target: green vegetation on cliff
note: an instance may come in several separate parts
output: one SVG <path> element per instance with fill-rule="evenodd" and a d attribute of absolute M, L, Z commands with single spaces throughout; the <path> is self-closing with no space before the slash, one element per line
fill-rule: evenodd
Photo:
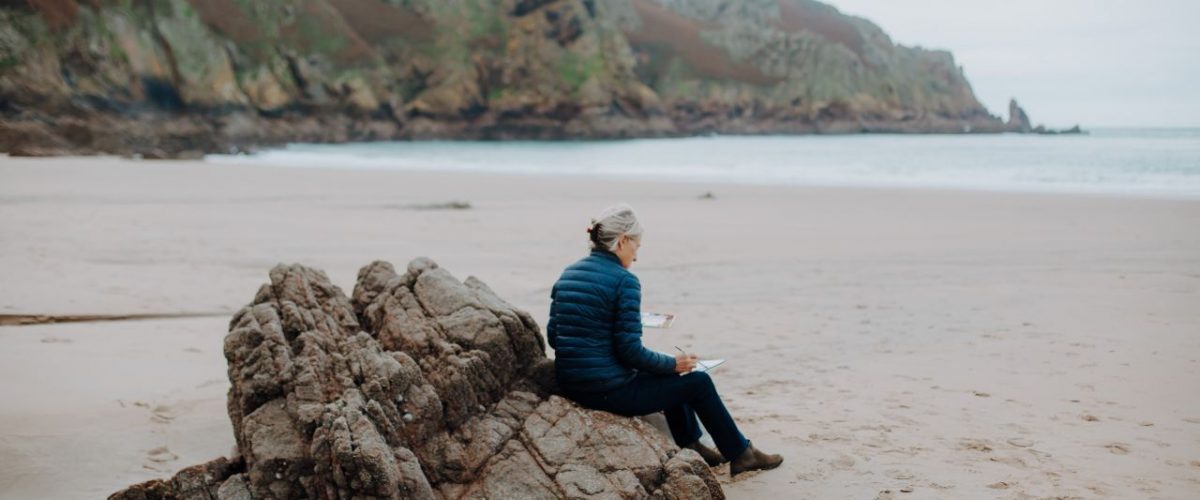
<path fill-rule="evenodd" d="M 436 137 L 479 138 L 545 138 L 655 136 L 701 133 L 795 133 L 877 131 L 950 132 L 1007 130 L 979 103 L 950 53 L 898 46 L 877 26 L 811 0 L 161 0 L 5 2 L 0 10 L 0 126 L 9 131 L 3 149 L 34 143 L 81 151 L 129 151 L 149 147 L 211 149 L 218 146 L 296 140 L 338 140 Z M 150 129 L 127 141 L 98 130 L 128 120 L 177 123 L 183 145 L 163 146 Z M 91 132 L 63 135 L 63 127 L 80 127 Z"/>

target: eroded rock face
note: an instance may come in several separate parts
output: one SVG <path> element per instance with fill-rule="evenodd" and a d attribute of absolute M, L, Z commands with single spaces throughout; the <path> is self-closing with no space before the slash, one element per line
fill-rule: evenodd
<path fill-rule="evenodd" d="M 696 452 L 678 449 L 666 436 L 643 421 L 585 409 L 553 394 L 552 361 L 546 358 L 539 326 L 527 313 L 511 306 L 473 276 L 461 282 L 428 258 L 418 258 L 400 275 L 389 263 L 376 261 L 360 270 L 352 297 L 347 297 L 323 272 L 297 265 L 275 267 L 250 304 L 235 314 L 224 342 L 231 386 L 227 403 L 240 455 L 181 470 L 173 479 L 148 481 L 113 494 L 116 499 L 168 498 L 229 499 L 280 498 L 411 498 L 415 499 L 506 498 L 724 498 L 718 482 Z"/>
<path fill-rule="evenodd" d="M 40 0 L 0 2 L 0 151 L 15 155 L 118 154 L 155 158 L 230 153 L 293 142 L 336 142 L 423 139 L 544 139 L 654 137 L 716 133 L 749 134 L 895 132 L 1019 132 L 992 115 L 978 100 L 951 53 L 899 46 L 878 26 L 814 0 L 402 0 L 277 0 L 266 2 L 215 0 L 158 0 L 151 2 Z"/>

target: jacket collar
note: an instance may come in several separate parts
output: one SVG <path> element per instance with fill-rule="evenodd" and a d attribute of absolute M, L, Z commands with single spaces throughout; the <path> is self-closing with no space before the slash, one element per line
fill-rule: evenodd
<path fill-rule="evenodd" d="M 620 258 L 615 254 L 607 250 L 603 249 L 591 249 L 591 255 L 595 256 L 599 256 L 605 258 L 614 262 L 620 264 Z"/>

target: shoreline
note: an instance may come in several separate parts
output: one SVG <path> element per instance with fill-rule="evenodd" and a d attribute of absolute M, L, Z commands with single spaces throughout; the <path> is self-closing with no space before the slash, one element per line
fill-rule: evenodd
<path fill-rule="evenodd" d="M 1200 135 L 1185 130 L 1182 136 L 1153 132 L 1148 136 L 1124 128 L 1092 138 L 1035 139 L 1014 134 L 992 138 L 956 136 L 941 137 L 892 135 L 827 137 L 755 136 L 723 136 L 619 141 L 576 141 L 559 143 L 454 141 L 326 144 L 295 143 L 246 155 L 207 155 L 205 163 L 287 167 L 386 170 L 422 172 L 476 172 L 486 174 L 571 177 L 693 184 L 824 187 L 878 189 L 918 189 L 979 192 L 1108 195 L 1191 200 L 1200 198 L 1200 178 L 1195 175 L 1198 164 L 1185 160 L 1190 152 L 1200 153 Z M 1140 152 L 1149 147 L 1163 151 L 1150 156 Z"/>
<path fill-rule="evenodd" d="M 430 167 L 403 167 L 381 168 L 352 166 L 348 167 L 321 165 L 287 165 L 251 160 L 244 155 L 207 155 L 203 158 L 191 159 L 134 159 L 113 155 L 89 155 L 46 157 L 8 157 L 0 154 L 0 159 L 20 163 L 56 162 L 60 160 L 77 161 L 98 161 L 113 164 L 147 165 L 156 168 L 230 168 L 275 169 L 296 171 L 309 170 L 336 172 L 384 173 L 442 176 L 463 178 L 490 177 L 508 180 L 526 178 L 556 180 L 586 180 L 612 183 L 655 184 L 663 186 L 708 186 L 708 190 L 697 190 L 697 198 L 719 188 L 815 191 L 827 190 L 853 192 L 892 192 L 913 194 L 1054 197 L 1140 200 L 1174 202 L 1200 202 L 1200 194 L 1134 191 L 1101 190 L 1085 191 L 1052 188 L 1036 189 L 1013 187 L 989 187 L 970 185 L 946 185 L 869 183 L 803 182 L 792 183 L 765 181 L 757 182 L 678 178 L 653 175 L 628 176 L 617 174 L 557 173 L 476 170 Z"/>
<path fill-rule="evenodd" d="M 1082 197 L 1121 198 L 1172 201 L 1200 201 L 1200 192 L 1192 193 L 1105 190 L 1081 191 L 1066 187 L 1056 188 L 1048 186 L 1042 190 L 1029 187 L 990 187 L 970 184 L 958 185 L 907 184 L 836 182 L 806 182 L 784 183 L 772 181 L 737 181 L 702 179 L 673 178 L 665 175 L 628 176 L 617 174 L 537 173 L 531 172 L 472 170 L 440 170 L 436 167 L 401 167 L 386 169 L 366 167 L 341 167 L 301 165 L 291 166 L 249 161 L 227 160 L 223 158 L 217 162 L 212 162 L 210 158 L 223 155 L 208 155 L 200 161 L 205 163 L 241 167 L 262 167 L 287 169 L 308 168 L 332 171 L 367 170 L 473 176 L 532 177 L 589 179 L 610 181 L 685 185 L 736 186 L 789 189 L 827 189 L 857 191 L 903 191 L 936 193 L 965 193 L 1001 195 L 1032 195 Z"/>

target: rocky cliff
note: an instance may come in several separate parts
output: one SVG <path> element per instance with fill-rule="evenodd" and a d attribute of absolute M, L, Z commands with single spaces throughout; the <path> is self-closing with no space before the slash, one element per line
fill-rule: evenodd
<path fill-rule="evenodd" d="M 949 53 L 898 46 L 877 26 L 812 0 L 12 0 L 0 1 L 0 150 L 19 154 L 112 153 L 168 156 L 229 151 L 278 142 L 408 139 L 604 138 L 712 133 L 928 132 L 994 132 L 1016 129 L 987 113 Z"/>
<path fill-rule="evenodd" d="M 323 272 L 297 265 L 275 267 L 251 303 L 234 315 L 224 345 L 230 383 L 228 410 L 237 444 L 236 455 L 184 469 L 171 478 L 138 484 L 111 495 L 116 500 L 170 499 L 247 500 L 258 498 L 521 499 L 724 499 L 720 484 L 697 452 L 677 448 L 664 433 L 641 420 L 584 409 L 553 394 L 553 362 L 546 358 L 540 328 L 527 313 L 512 307 L 473 276 L 461 282 L 429 259 L 418 258 L 400 275 L 386 262 L 375 262 L 361 269 L 351 298 L 331 283 Z"/>

